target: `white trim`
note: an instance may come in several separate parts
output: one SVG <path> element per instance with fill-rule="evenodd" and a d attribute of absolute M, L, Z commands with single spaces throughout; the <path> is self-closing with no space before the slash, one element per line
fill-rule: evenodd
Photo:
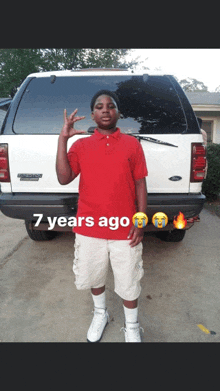
<path fill-rule="evenodd" d="M 217 121 L 216 117 L 210 117 L 200 116 L 201 119 L 205 121 L 213 121 L 212 133 L 211 135 L 212 143 L 216 143 L 217 137 Z"/>
<path fill-rule="evenodd" d="M 85 76 L 103 76 L 122 75 L 129 76 L 129 75 L 133 76 L 137 75 L 141 75 L 145 74 L 145 72 L 141 71 L 133 73 L 132 72 L 131 70 L 125 70 L 127 71 L 121 70 L 116 70 L 113 68 L 110 70 L 103 69 L 103 70 L 98 69 L 94 68 L 94 70 L 90 69 L 90 70 L 85 69 L 73 70 L 50 71 L 44 72 L 40 72 L 29 74 L 28 77 L 40 77 L 38 78 L 45 77 L 55 76 L 59 77 L 60 76 L 65 77 L 80 76 L 78 77 Z"/>
<path fill-rule="evenodd" d="M 194 111 L 219 111 L 220 113 L 220 105 L 207 105 L 197 104 L 193 104 L 192 107 Z"/>

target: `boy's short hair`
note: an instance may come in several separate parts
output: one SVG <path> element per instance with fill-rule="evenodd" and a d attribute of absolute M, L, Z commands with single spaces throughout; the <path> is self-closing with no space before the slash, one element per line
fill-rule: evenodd
<path fill-rule="evenodd" d="M 102 95 L 106 95 L 112 97 L 116 103 L 117 105 L 118 110 L 120 111 L 120 102 L 118 96 L 113 92 L 109 90 L 101 90 L 97 92 L 93 97 L 90 104 L 91 110 L 93 112 L 95 102 L 98 97 Z"/>

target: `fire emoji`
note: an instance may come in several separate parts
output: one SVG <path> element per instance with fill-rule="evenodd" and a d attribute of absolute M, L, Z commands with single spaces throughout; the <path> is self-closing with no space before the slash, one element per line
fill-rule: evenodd
<path fill-rule="evenodd" d="M 179 212 L 179 214 L 176 219 L 174 217 L 173 223 L 174 227 L 178 229 L 182 229 L 185 228 L 186 224 L 187 224 L 187 220 L 185 218 L 183 213 Z"/>

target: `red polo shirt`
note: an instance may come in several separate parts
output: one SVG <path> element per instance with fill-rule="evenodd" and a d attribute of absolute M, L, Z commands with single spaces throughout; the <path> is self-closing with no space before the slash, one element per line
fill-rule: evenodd
<path fill-rule="evenodd" d="M 77 215 L 77 226 L 73 228 L 73 231 L 82 235 L 106 239 L 122 240 L 126 240 L 130 229 L 132 225 L 132 216 L 137 212 L 135 204 L 135 181 L 148 175 L 144 153 L 142 147 L 137 139 L 131 136 L 121 133 L 118 127 L 115 132 L 108 136 L 102 134 L 96 129 L 92 136 L 80 139 L 73 143 L 67 155 L 71 167 L 75 174 L 80 174 L 79 189 L 79 197 Z M 79 217 L 83 218 L 81 220 L 79 224 Z M 90 221 L 85 218 L 91 217 Z M 121 219 L 125 217 L 128 219 Z"/>

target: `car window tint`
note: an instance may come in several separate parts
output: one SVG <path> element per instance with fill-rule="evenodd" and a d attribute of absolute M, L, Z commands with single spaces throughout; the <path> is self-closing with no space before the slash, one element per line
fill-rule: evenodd
<path fill-rule="evenodd" d="M 173 86 L 168 77 L 164 76 L 150 76 L 148 77 L 127 75 L 129 76 L 92 76 L 56 77 L 44 77 L 34 78 L 28 85 L 20 102 L 16 115 L 13 129 L 15 133 L 22 134 L 59 134 L 63 124 L 63 111 L 66 107 L 68 116 L 76 108 L 78 108 L 78 114 L 86 117 L 85 119 L 76 123 L 75 128 L 86 130 L 91 127 L 94 127 L 94 123 L 91 118 L 90 102 L 94 94 L 101 89 L 108 89 L 115 92 L 119 96 L 121 107 L 122 119 L 119 120 L 118 125 L 124 133 L 158 134 L 181 133 L 185 130 L 187 125 L 184 112 L 182 108 L 180 100 Z"/>

